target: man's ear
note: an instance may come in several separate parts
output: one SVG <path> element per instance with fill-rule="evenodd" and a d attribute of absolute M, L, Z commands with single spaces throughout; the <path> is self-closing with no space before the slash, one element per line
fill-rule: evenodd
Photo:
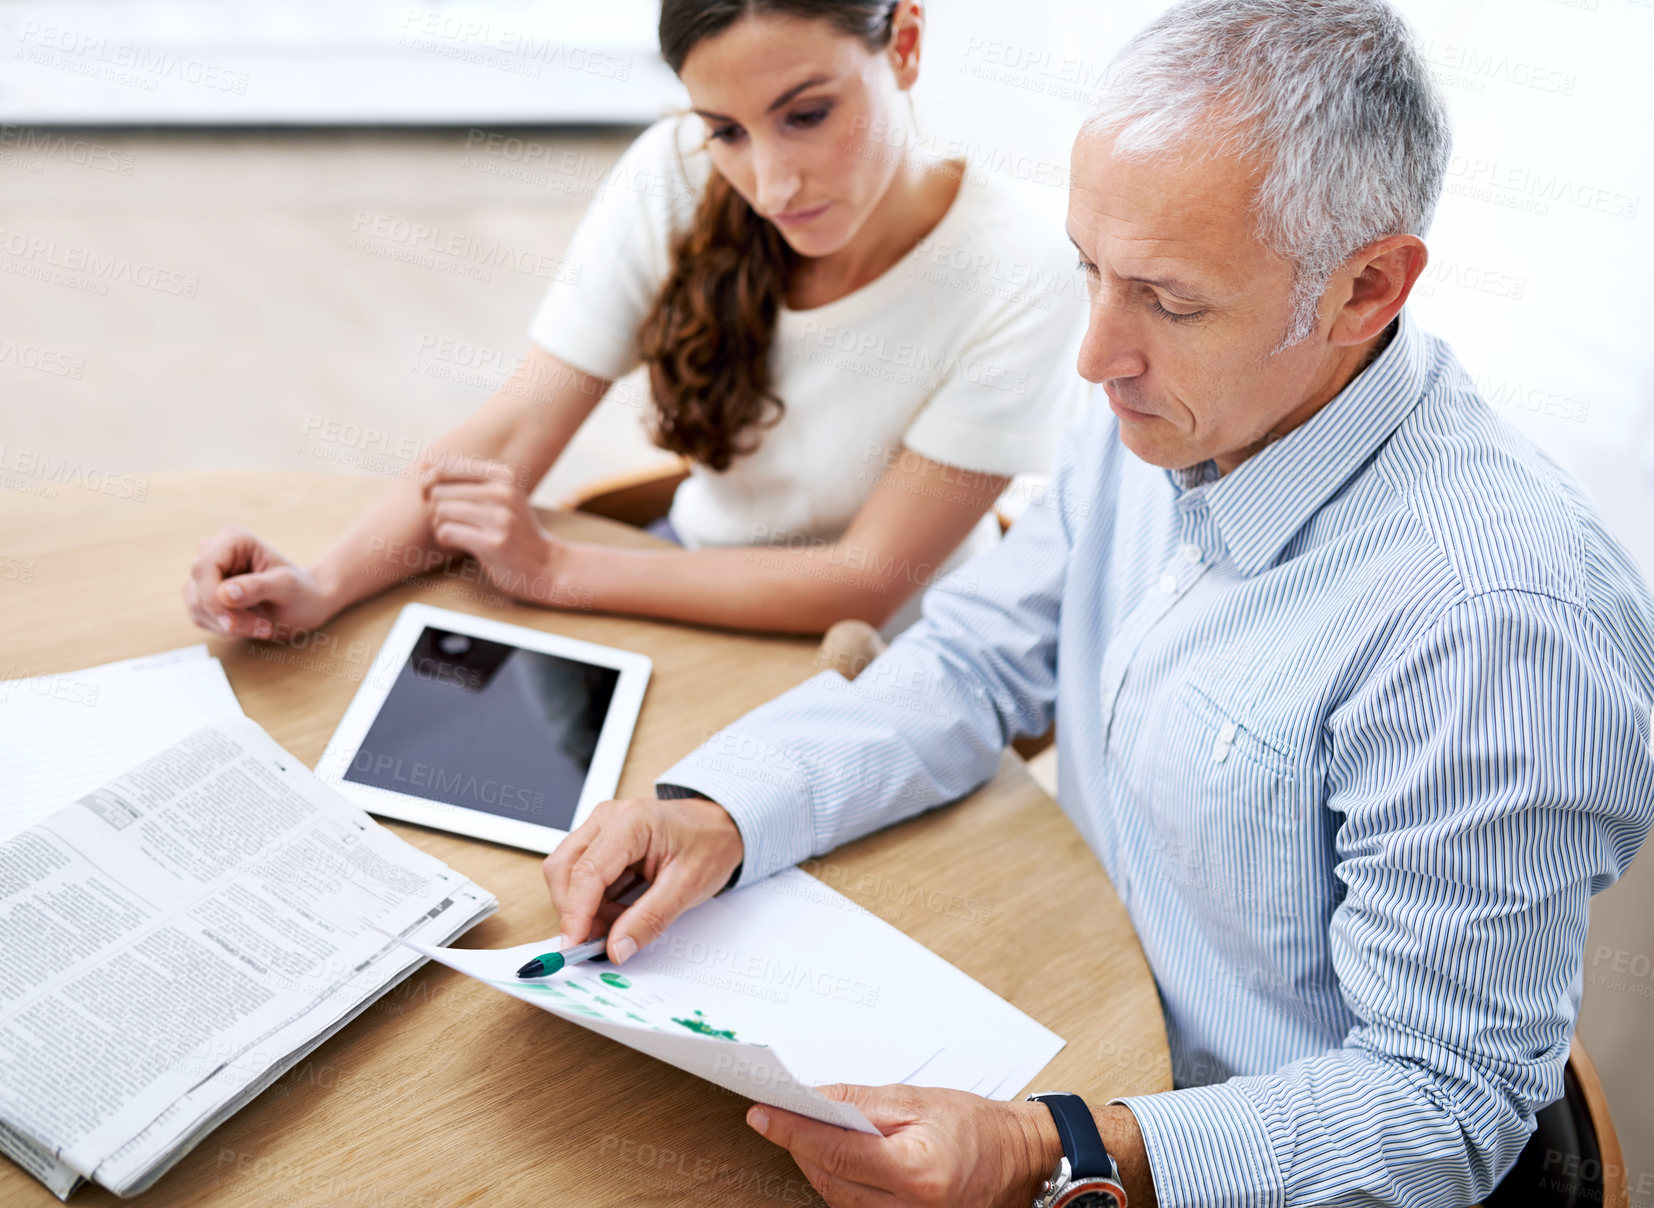
<path fill-rule="evenodd" d="M 1389 236 L 1362 248 L 1345 267 L 1347 293 L 1335 316 L 1328 338 L 1333 345 L 1349 346 L 1363 343 L 1377 335 L 1392 321 L 1405 303 L 1427 263 L 1428 252 L 1423 240 L 1413 234 Z"/>

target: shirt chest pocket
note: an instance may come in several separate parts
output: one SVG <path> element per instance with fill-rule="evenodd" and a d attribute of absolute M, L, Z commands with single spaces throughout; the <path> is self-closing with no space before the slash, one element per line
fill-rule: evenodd
<path fill-rule="evenodd" d="M 1187 681 L 1164 711 L 1149 805 L 1166 877 L 1185 890 L 1193 908 L 1228 916 L 1260 917 L 1302 914 L 1311 871 L 1312 822 L 1307 800 L 1307 760 L 1294 757 L 1284 744 L 1262 737 L 1245 712 Z"/>

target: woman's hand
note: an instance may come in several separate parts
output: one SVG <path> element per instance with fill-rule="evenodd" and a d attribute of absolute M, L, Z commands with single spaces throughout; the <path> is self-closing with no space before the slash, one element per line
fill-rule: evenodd
<path fill-rule="evenodd" d="M 659 937 L 680 914 L 721 891 L 743 859 L 744 844 L 732 817 L 720 806 L 704 797 L 669 800 L 637 799 L 605 801 L 545 859 L 543 867 L 553 904 L 560 916 L 563 946 L 584 942 L 596 922 L 609 923 L 607 956 L 618 965 Z M 614 900 L 640 876 L 650 887 L 628 907 Z"/>
<path fill-rule="evenodd" d="M 196 625 L 211 632 L 250 638 L 285 641 L 294 635 L 316 629 L 338 611 L 337 601 L 310 570 L 300 567 L 244 529 L 228 525 L 215 536 L 202 541 L 182 589 L 187 610 Z"/>
<path fill-rule="evenodd" d="M 570 545 L 547 532 L 534 513 L 527 491 L 517 484 L 515 470 L 503 463 L 470 458 L 437 463 L 426 470 L 421 481 L 431 533 L 438 546 L 474 557 L 497 589 L 518 599 L 545 606 L 571 604 L 579 598 L 560 577 L 565 573 Z"/>

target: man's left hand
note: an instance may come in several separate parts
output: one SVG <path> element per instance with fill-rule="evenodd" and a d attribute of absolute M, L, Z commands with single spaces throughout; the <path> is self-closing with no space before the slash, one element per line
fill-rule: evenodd
<path fill-rule="evenodd" d="M 948 1205 L 957 1208 L 1028 1208 L 1061 1152 L 1047 1107 L 1022 1101 L 1004 1103 L 953 1090 L 896 1085 L 877 1087 L 834 1085 L 819 1088 L 826 1097 L 855 1104 L 883 1136 L 869 1136 L 760 1103 L 748 1110 L 747 1122 L 767 1139 L 789 1150 L 802 1172 L 832 1208 L 895 1208 L 899 1205 Z"/>

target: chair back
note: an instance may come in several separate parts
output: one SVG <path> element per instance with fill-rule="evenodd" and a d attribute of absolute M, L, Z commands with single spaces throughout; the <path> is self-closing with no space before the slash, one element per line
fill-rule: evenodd
<path fill-rule="evenodd" d="M 1565 1070 L 1563 1098 L 1536 1113 L 1536 1128 L 1514 1166 L 1483 1204 L 1488 1208 L 1629 1208 L 1629 1188 L 1619 1141 L 1597 1071 L 1576 1035 Z"/>

